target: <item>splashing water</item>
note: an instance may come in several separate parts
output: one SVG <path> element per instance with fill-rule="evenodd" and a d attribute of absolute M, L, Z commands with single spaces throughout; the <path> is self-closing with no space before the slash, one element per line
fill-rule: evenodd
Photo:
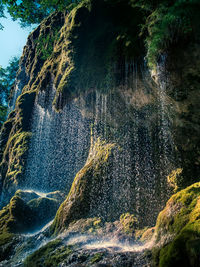
<path fill-rule="evenodd" d="M 48 193 L 46 193 L 34 190 L 23 190 L 23 192 L 34 193 L 40 196 L 41 197 L 46 197 Z"/>
<path fill-rule="evenodd" d="M 33 237 L 38 235 L 38 236 L 44 233 L 52 224 L 54 220 L 52 220 L 49 222 L 40 229 L 30 233 L 25 234 L 24 236 L 29 237 Z"/>
<path fill-rule="evenodd" d="M 145 244 L 141 244 L 133 243 L 132 245 L 120 242 L 115 239 L 110 239 L 106 240 L 100 240 L 92 242 L 83 246 L 83 248 L 92 250 L 101 249 L 107 249 L 112 251 L 129 252 L 141 252 L 145 250 L 149 249 L 152 247 L 153 243 L 151 242 Z"/>

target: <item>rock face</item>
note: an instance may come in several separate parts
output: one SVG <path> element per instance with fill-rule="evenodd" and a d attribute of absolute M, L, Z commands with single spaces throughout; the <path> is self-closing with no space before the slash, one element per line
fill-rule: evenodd
<path fill-rule="evenodd" d="M 99 138 L 107 144 L 115 144 L 118 148 L 112 156 L 111 170 L 104 171 L 104 179 L 112 182 L 108 191 L 108 186 L 100 183 L 97 187 L 103 195 L 109 194 L 117 211 L 107 217 L 111 220 L 118 219 L 122 213 L 130 212 L 135 214 L 141 225 L 154 225 L 158 213 L 164 205 L 171 191 L 166 178 L 172 170 L 177 168 L 176 157 L 176 152 L 170 125 L 171 110 L 167 107 L 167 100 L 165 92 L 160 92 L 159 87 L 152 79 L 143 59 L 144 48 L 140 39 L 136 37 L 139 33 L 138 25 L 141 21 L 140 11 L 120 1 L 116 4 L 111 1 L 84 1 L 69 14 L 55 13 L 45 20 L 41 24 L 29 37 L 21 62 L 20 71 L 17 78 L 17 85 L 22 84 L 22 94 L 19 100 L 23 108 L 16 104 L 14 110 L 11 114 L 2 131 L 2 141 L 4 145 L 2 152 L 2 174 L 1 178 L 2 188 L 2 201 L 7 202 L 17 189 L 32 189 L 47 192 L 57 190 L 65 190 L 67 195 L 77 172 L 83 168 L 87 160 L 90 147 L 91 129 L 95 143 Z M 21 113 L 26 114 L 26 104 L 30 107 L 27 114 L 28 126 L 23 124 L 16 128 L 15 123 L 18 119 L 21 124 Z M 103 205 L 101 201 L 96 207 L 99 216 L 105 217 Z M 29 104 L 25 96 L 33 96 Z M 22 76 L 26 78 L 21 82 Z M 118 11 L 123 9 L 124 13 Z M 13 139 L 16 135 L 17 140 Z"/>
<path fill-rule="evenodd" d="M 18 179 L 23 176 L 24 171 L 23 167 L 26 161 L 28 149 L 28 143 L 30 140 L 31 134 L 30 130 L 31 124 L 31 115 L 34 103 L 36 93 L 34 91 L 22 94 L 18 99 L 15 110 L 10 114 L 7 121 L 4 125 L 1 131 L 1 149 L 2 147 L 1 156 L 1 162 L 0 166 L 1 170 L 1 180 L 2 202 L 4 203 L 8 201 L 7 196 L 13 194 L 22 184 L 23 180 Z"/>
<path fill-rule="evenodd" d="M 195 182 L 199 181 L 200 170 L 199 169 L 199 146 L 200 142 L 199 137 L 199 128 L 200 122 L 199 117 L 200 103 L 199 87 L 200 69 L 199 71 L 200 54 L 199 43 L 197 42 L 183 44 L 179 44 L 175 47 L 171 47 L 168 55 L 163 58 L 159 63 L 157 72 L 154 77 L 159 84 L 163 84 L 168 98 L 168 102 L 172 109 L 172 128 L 174 143 L 176 146 L 178 156 L 179 166 L 182 170 L 181 175 L 177 181 L 178 188 L 183 188 Z"/>
<path fill-rule="evenodd" d="M 2 233 L 5 229 L 12 233 L 17 233 L 30 232 L 40 227 L 50 221 L 54 216 L 59 206 L 63 199 L 63 195 L 59 192 L 50 194 L 50 197 L 43 195 L 39 195 L 33 191 L 24 191 L 18 190 L 10 201 L 10 203 L 5 207 L 1 213 L 1 229 Z"/>
<path fill-rule="evenodd" d="M 199 182 L 192 185 L 172 196 L 168 202 L 165 208 L 159 215 L 157 221 L 155 234 L 156 242 L 160 243 L 162 248 L 159 253 L 160 253 L 159 266 L 179 266 L 177 265 L 186 266 L 199 266 L 199 247 L 200 243 L 199 234 L 199 228 L 200 224 L 199 217 L 199 208 L 200 186 Z"/>
<path fill-rule="evenodd" d="M 199 180 L 200 173 L 199 164 L 200 129 L 199 124 L 200 96 L 199 92 L 200 80 L 200 49 L 197 41 L 192 44 L 188 42 L 169 48 L 168 53 L 160 56 L 156 70 L 149 70 L 144 59 L 145 53 L 144 41 L 139 35 L 139 25 L 143 23 L 144 17 L 142 12 L 125 1 L 88 0 L 82 2 L 68 14 L 60 12 L 55 12 L 45 20 L 30 34 L 21 59 L 11 111 L 1 130 L 0 143 L 0 181 L 1 207 L 6 206 L 1 210 L 1 215 L 2 244 L 9 243 L 12 249 L 17 233 L 27 232 L 45 224 L 57 213 L 53 223 L 50 228 L 50 234 L 56 235 L 65 231 L 71 224 L 98 217 L 100 221 L 112 223 L 120 218 L 129 236 L 129 229 L 152 227 L 146 231 L 141 231 L 143 240 L 150 240 L 153 234 L 157 245 L 164 246 L 155 257 L 159 266 L 173 266 L 174 262 L 194 266 L 198 265 L 198 252 L 195 247 L 198 242 L 198 204 L 199 184 L 190 185 Z M 68 246 L 63 252 L 62 242 L 58 240 L 43 247 L 27 260 L 28 265 L 33 258 L 37 264 L 57 264 L 57 256 L 60 263 L 71 264 L 72 250 Z M 154 228 L 157 216 L 173 193 L 187 186 L 191 186 L 172 197 L 158 217 L 155 233 Z M 94 264 L 98 261 L 104 264 L 104 260 L 93 254 L 84 262 Z M 137 260 L 131 256 L 127 256 L 126 266 L 137 266 Z M 40 254 L 51 252 L 52 262 L 48 262 L 46 255 L 35 259 Z M 63 195 L 59 193 L 48 193 L 60 189 L 66 198 L 58 210 L 58 206 L 63 200 Z M 139 255 L 140 264 L 148 264 L 148 260 Z M 112 264 L 111 255 L 106 255 L 106 264 Z M 41 191 L 46 197 L 42 197 L 29 190 Z M 59 258 L 55 252 L 57 248 L 60 253 Z M 76 252 L 74 257 L 84 256 Z M 179 257 L 184 252 L 184 261 Z M 10 229 L 15 226 L 16 233 Z M 62 257 L 69 258 L 67 263 Z M 118 266 L 116 260 L 112 266 Z M 179 246 L 184 239 L 184 246 Z M 191 239 L 187 234 L 192 233 Z M 176 250 L 177 254 L 170 253 Z"/>
<path fill-rule="evenodd" d="M 35 231 L 39 229 L 53 219 L 59 206 L 63 200 L 63 194 L 59 191 L 50 193 L 49 195 L 39 194 L 33 191 L 26 191 L 18 190 L 15 194 L 11 199 L 8 205 L 3 208 L 0 212 L 0 230 L 1 256 L 0 260 L 2 261 L 9 258 L 14 252 L 15 246 L 20 244 L 20 239 L 19 234 L 29 233 Z"/>
<path fill-rule="evenodd" d="M 112 182 L 109 178 L 109 174 L 106 178 L 105 173 L 109 172 L 111 167 L 111 153 L 114 147 L 114 144 L 104 144 L 100 139 L 94 144 L 92 144 L 86 164 L 78 173 L 75 178 L 70 191 L 66 200 L 60 207 L 56 216 L 52 229 L 53 233 L 57 233 L 63 230 L 73 221 L 78 220 L 82 218 L 87 218 L 95 216 L 100 216 L 107 220 L 113 217 L 113 214 L 116 208 L 113 205 L 114 202 L 112 198 L 112 195 L 109 191 L 110 187 L 112 190 Z M 106 191 L 106 194 L 103 192 Z"/>

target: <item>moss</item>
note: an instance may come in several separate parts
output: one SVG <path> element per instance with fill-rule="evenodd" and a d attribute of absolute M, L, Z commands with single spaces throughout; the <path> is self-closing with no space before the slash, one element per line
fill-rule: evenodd
<path fill-rule="evenodd" d="M 30 200 L 27 204 L 30 208 L 32 212 L 35 216 L 35 228 L 38 227 L 42 227 L 40 226 L 44 225 L 54 218 L 55 214 L 58 209 L 61 202 L 61 199 L 59 200 L 51 198 L 44 197 L 40 197 L 35 199 Z"/>
<path fill-rule="evenodd" d="M 177 192 L 179 188 L 180 180 L 180 176 L 183 170 L 182 168 L 177 168 L 177 169 L 172 171 L 170 175 L 167 176 L 168 183 L 169 183 L 172 188 L 173 186 L 174 192 Z"/>
<path fill-rule="evenodd" d="M 73 251 L 73 246 L 65 246 L 60 239 L 56 239 L 56 240 L 51 241 L 44 246 L 40 248 L 32 254 L 25 259 L 24 264 L 25 267 L 40 267 L 38 266 L 47 267 L 55 267 L 59 266 L 59 264 L 66 260 L 72 253 Z"/>
<path fill-rule="evenodd" d="M 144 227 L 143 229 L 136 229 L 134 235 L 136 240 L 139 240 L 142 236 L 148 229 L 148 227 Z"/>
<path fill-rule="evenodd" d="M 99 139 L 94 143 L 92 142 L 89 154 L 87 161 L 85 165 L 77 174 L 75 178 L 70 191 L 66 199 L 62 204 L 59 209 L 57 213 L 54 221 L 52 225 L 51 229 L 55 234 L 62 230 L 66 227 L 72 222 L 79 219 L 84 218 L 91 217 L 90 211 L 90 207 L 92 199 L 91 191 L 97 188 L 102 185 L 103 173 L 105 167 L 108 162 L 109 157 L 115 145 L 113 144 L 107 144 Z M 98 198 L 99 191 L 93 194 Z"/>
<path fill-rule="evenodd" d="M 7 106 L 1 105 L 0 103 L 0 130 L 2 126 L 6 119 L 7 115 L 7 110 L 8 110 Z"/>
<path fill-rule="evenodd" d="M 15 194 L 10 200 L 9 204 L 0 210 L 0 250 L 1 254 L 0 259 L 4 260 L 11 256 L 13 251 L 14 251 L 15 245 L 19 245 L 22 240 L 20 239 L 19 234 L 24 233 L 31 232 L 37 230 L 43 226 L 48 222 L 54 217 L 59 206 L 62 200 L 59 198 L 60 194 L 51 194 L 55 197 L 58 197 L 58 200 L 51 198 L 40 197 L 39 195 L 32 191 L 26 191 L 18 190 Z M 20 249 L 24 249 L 23 247 Z"/>
<path fill-rule="evenodd" d="M 196 183 L 177 193 L 171 197 L 166 206 L 164 210 L 159 214 L 156 226 L 156 233 L 157 241 L 165 240 L 166 237 L 172 237 L 166 239 L 168 243 L 164 242 L 165 246 L 160 250 L 159 266 L 163 267 L 172 266 L 198 266 L 200 253 L 199 247 L 200 243 L 200 218 L 199 214 L 200 208 L 200 183 Z"/>
<path fill-rule="evenodd" d="M 155 231 L 155 227 L 151 227 L 153 228 L 149 228 L 144 231 L 140 239 L 142 242 L 146 242 L 151 240 L 153 236 Z"/>
<path fill-rule="evenodd" d="M 103 225 L 103 223 L 101 219 L 96 217 L 92 218 L 81 219 L 76 221 L 75 221 L 69 224 L 68 229 L 69 232 L 76 232 L 85 234 L 86 233 L 91 233 L 96 234 L 96 233 Z"/>
<path fill-rule="evenodd" d="M 16 244 L 16 240 L 15 235 L 14 235 L 6 232 L 2 232 L 4 233 L 0 234 L 0 262 L 5 260 L 9 258 L 12 254 L 13 249 L 14 250 Z"/>
<path fill-rule="evenodd" d="M 3 229 L 5 229 L 10 233 L 21 233 L 26 232 L 34 227 L 35 221 L 35 215 L 32 211 L 30 207 L 19 197 L 18 196 L 14 196 L 10 201 L 9 205 L 7 207 L 8 216 L 7 218 L 3 217 L 4 222 L 4 226 Z"/>
<path fill-rule="evenodd" d="M 96 221 L 95 219 L 93 223 L 94 227 L 98 228 L 101 224 L 102 222 L 100 218 L 96 218 Z"/>
<path fill-rule="evenodd" d="M 13 240 L 14 234 L 6 232 L 2 232 L 4 233 L 0 234 L 0 247 L 11 242 Z"/>
<path fill-rule="evenodd" d="M 53 254 L 49 259 L 47 259 L 44 266 L 51 267 L 51 266 L 53 267 L 53 266 L 57 267 L 59 263 L 65 260 L 73 251 L 71 248 L 71 246 L 67 246 L 69 247 L 63 247 L 59 248 L 56 252 L 54 256 Z"/>
<path fill-rule="evenodd" d="M 14 120 L 15 112 L 11 112 L 8 117 L 6 122 L 4 123 L 2 129 L 1 127 L 0 138 L 1 142 L 0 155 L 0 163 L 2 160 L 3 152 L 4 150 L 9 137 L 9 134 L 13 126 L 14 122 Z"/>
<path fill-rule="evenodd" d="M 116 80 L 111 62 L 119 60 L 118 50 L 121 50 L 122 56 L 124 59 L 131 50 L 133 54 L 137 54 L 137 50 L 142 50 L 135 37 L 137 31 L 137 27 L 134 27 L 141 18 L 136 11 L 129 6 L 129 4 L 123 4 L 121 0 L 116 3 L 101 1 L 85 1 L 72 11 L 68 19 L 68 24 L 66 37 L 68 40 L 67 48 L 77 53 L 69 53 L 69 63 L 67 68 L 58 87 L 58 93 L 54 103 L 58 105 L 58 98 L 61 94 L 63 98 L 69 98 L 75 96 L 84 86 L 84 90 L 94 87 L 104 90 L 115 85 L 117 81 Z M 133 32 L 130 33 L 128 25 L 130 26 L 130 21 L 134 25 L 132 28 Z M 128 20 L 129 15 L 132 20 Z M 127 42 L 130 45 L 127 47 Z M 118 24 L 120 20 L 121 25 Z"/>
<path fill-rule="evenodd" d="M 90 259 L 90 263 L 93 264 L 98 262 L 102 260 L 103 258 L 103 253 L 97 253 Z"/>
<path fill-rule="evenodd" d="M 144 47 L 141 40 L 137 37 L 139 33 L 139 24 L 143 21 L 143 17 L 138 9 L 132 8 L 130 4 L 123 1 L 114 2 L 112 1 L 88 0 L 90 1 L 83 1 L 69 13 L 65 19 L 65 24 L 63 19 L 56 25 L 59 32 L 59 39 L 51 41 L 55 25 L 48 25 L 46 21 L 42 22 L 40 26 L 37 30 L 37 36 L 45 46 L 49 42 L 50 51 L 44 52 L 45 56 L 41 61 L 36 52 L 34 56 L 34 65 L 38 62 L 39 68 L 34 71 L 38 74 L 29 82 L 32 90 L 36 87 L 38 91 L 44 89 L 42 82 L 50 71 L 55 78 L 46 84 L 46 88 L 52 81 L 56 88 L 56 96 L 53 103 L 56 110 L 62 109 L 68 101 L 87 89 L 96 88 L 100 90 L 106 90 L 118 82 L 125 73 L 115 73 L 115 63 L 120 71 L 124 72 L 124 67 L 120 66 L 124 64 L 125 59 L 140 57 L 144 52 Z M 56 13 L 49 17 L 50 21 L 59 16 Z M 59 14 L 60 18 L 64 14 Z"/>
<path fill-rule="evenodd" d="M 179 0 L 181 1 L 158 1 L 150 3 L 150 1 L 132 1 L 134 6 L 139 6 L 142 10 L 146 10 L 146 15 L 144 12 L 143 14 L 146 19 L 146 21 L 142 28 L 143 33 L 146 37 L 147 56 L 148 62 L 149 67 L 155 69 L 160 56 L 166 53 L 167 54 L 173 47 L 177 47 L 178 49 L 183 48 L 183 45 L 187 45 L 195 40 L 199 40 L 199 21 L 198 16 L 199 2 L 195 0 L 189 1 Z"/>
<path fill-rule="evenodd" d="M 53 191 L 55 192 L 51 192 L 46 195 L 47 198 L 52 198 L 57 200 L 58 201 L 62 202 L 64 200 L 65 196 L 65 194 L 63 192 L 59 191 Z"/>
<path fill-rule="evenodd" d="M 33 191 L 30 190 L 30 191 L 17 190 L 15 193 L 15 196 L 19 197 L 25 201 L 27 203 L 32 200 L 35 199 L 36 199 L 40 196 L 38 194 Z"/>
<path fill-rule="evenodd" d="M 23 233 L 25 232 L 32 227 L 32 224 L 34 221 L 33 215 L 30 209 L 26 204 L 20 197 L 16 196 L 14 196 L 10 201 L 10 203 L 1 210 L 0 211 L 0 260 L 4 260 L 9 258 L 12 254 L 12 251 L 14 251 L 15 246 L 17 243 L 18 233 Z"/>
<path fill-rule="evenodd" d="M 134 233 L 138 225 L 138 221 L 136 217 L 132 214 L 128 213 L 125 213 L 120 216 L 120 222 L 122 225 L 123 226 L 123 230 L 126 234 L 130 234 Z"/>
<path fill-rule="evenodd" d="M 47 60 L 52 54 L 54 46 L 54 44 L 59 38 L 59 30 L 57 29 L 51 29 L 51 32 L 48 34 L 44 36 L 42 35 L 41 34 L 36 42 L 37 46 L 37 54 L 39 58 L 40 56 L 43 60 Z"/>
<path fill-rule="evenodd" d="M 29 192 L 18 190 L 15 194 L 11 199 L 8 205 L 3 208 L 0 212 L 0 233 L 6 233 L 15 234 L 33 231 L 33 230 L 38 228 L 50 221 L 54 217 L 57 210 L 61 201 L 59 200 L 42 197 L 33 192 Z"/>
<path fill-rule="evenodd" d="M 195 227 L 191 226 L 191 225 L 187 227 L 186 227 L 175 239 L 172 243 L 161 249 L 160 254 L 160 259 L 159 263 L 161 267 L 176 266 L 189 266 L 187 267 L 199 266 L 200 246 L 200 238 L 199 231 L 196 231 Z M 198 224 L 198 229 L 199 227 L 199 222 Z"/>
<path fill-rule="evenodd" d="M 22 179 L 24 171 L 24 167 L 26 162 L 27 155 L 29 144 L 28 146 L 31 136 L 30 127 L 32 111 L 33 109 L 36 92 L 26 92 L 19 97 L 16 104 L 16 108 L 14 113 L 12 117 L 9 116 L 8 121 L 4 123 L 4 127 L 7 137 L 4 141 L 4 150 L 1 163 L 0 162 L 1 175 L 2 173 L 3 189 L 5 191 L 14 191 L 10 193 L 14 193 L 15 189 L 18 185 L 22 183 Z"/>
<path fill-rule="evenodd" d="M 58 248 L 62 243 L 60 239 L 56 239 L 56 240 L 50 242 L 45 245 L 26 258 L 24 262 L 24 266 L 31 267 L 40 267 L 38 266 L 51 267 L 58 266 L 59 262 L 63 260 L 63 257 L 65 257 L 71 253 L 71 252 L 70 248 L 68 248 L 64 251 Z"/>
<path fill-rule="evenodd" d="M 7 144 L 9 151 L 9 160 L 11 164 L 9 165 L 6 176 L 10 183 L 17 184 L 18 182 L 18 177 L 23 171 L 23 166 L 21 163 L 22 156 L 27 152 L 28 148 L 28 144 L 31 137 L 31 133 L 29 132 L 18 132 L 8 140 Z M 6 148 L 5 153 L 7 153 L 7 149 Z"/>

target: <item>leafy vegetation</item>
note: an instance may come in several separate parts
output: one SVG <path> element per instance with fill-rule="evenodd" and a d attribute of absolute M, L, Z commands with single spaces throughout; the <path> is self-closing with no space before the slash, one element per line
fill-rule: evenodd
<path fill-rule="evenodd" d="M 159 59 L 160 55 L 168 52 L 169 48 L 182 43 L 189 39 L 199 36 L 199 29 L 200 23 L 199 19 L 200 1 L 198 0 L 185 0 L 159 1 L 140 0 L 138 1 L 134 0 L 130 0 L 133 6 L 141 8 L 144 12 L 145 22 L 142 27 L 142 32 L 145 36 L 145 39 L 147 51 L 147 57 L 149 65 L 151 68 L 155 67 L 156 63 Z"/>
<path fill-rule="evenodd" d="M 1 0 L 0 5 L 0 18 L 4 17 L 4 7 Z M 4 29 L 3 28 L 3 26 L 0 22 L 0 30 Z"/>
<path fill-rule="evenodd" d="M 58 29 L 52 29 L 52 31 L 50 31 L 54 34 L 49 34 L 45 36 L 40 36 L 37 41 L 37 53 L 40 54 L 41 52 L 41 58 L 44 60 L 48 59 L 51 55 L 53 51 L 55 40 L 56 42 L 59 38 L 59 33 Z"/>
<path fill-rule="evenodd" d="M 16 76 L 17 71 L 19 66 L 19 58 L 15 57 L 13 57 L 9 62 L 8 66 L 6 68 L 2 68 L 0 65 L 0 128 L 5 120 L 7 112 L 7 106 L 9 98 L 9 95 L 12 90 Z"/>
<path fill-rule="evenodd" d="M 164 0 L 153 1 L 147 0 L 130 0 L 126 2 L 138 10 L 138 14 L 142 14 L 140 21 L 136 21 L 136 28 L 142 25 L 141 30 L 141 35 L 139 38 L 142 40 L 141 36 L 144 36 L 147 52 L 147 57 L 149 65 L 151 68 L 155 67 L 156 62 L 159 60 L 159 56 L 167 52 L 170 46 L 183 42 L 191 38 L 191 36 L 198 35 L 200 23 L 199 18 L 200 0 L 174 0 L 170 1 Z M 57 10 L 65 10 L 70 11 L 83 0 L 63 0 L 65 1 L 55 0 L 48 1 L 46 0 L 34 0 L 30 1 L 26 0 L 20 1 L 14 0 L 2 0 L 0 7 L 0 17 L 4 16 L 5 6 L 13 19 L 20 19 L 21 24 L 24 26 L 35 23 L 40 23 L 42 19 L 46 17 L 53 12 Z M 128 48 L 133 41 L 125 31 L 123 34 L 118 36 L 118 41 L 124 42 L 124 45 Z M 109 2 L 116 5 L 123 4 L 121 0 L 117 1 L 110 0 Z M 45 59 L 50 53 L 48 50 L 44 54 Z M 131 22 L 135 20 L 136 16 L 132 16 Z M 40 40 L 42 45 L 44 40 Z M 124 20 L 120 20 L 122 24 Z M 115 8 L 113 4 L 113 9 Z"/>
<path fill-rule="evenodd" d="M 14 20 L 19 19 L 21 23 L 22 26 L 26 26 L 35 23 L 40 23 L 42 20 L 53 12 L 57 10 L 61 10 L 65 9 L 69 11 L 81 1 L 82 0 L 62 0 L 64 1 L 56 0 L 49 0 L 51 1 L 45 0 L 24 0 L 20 1 L 16 0 L 2 0 L 2 2 L 0 5 L 0 17 L 4 16 L 4 11 L 5 7 L 6 7 L 9 13 Z"/>

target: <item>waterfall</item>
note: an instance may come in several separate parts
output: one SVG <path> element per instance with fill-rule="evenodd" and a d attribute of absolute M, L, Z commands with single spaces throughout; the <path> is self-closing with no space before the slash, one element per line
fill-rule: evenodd
<path fill-rule="evenodd" d="M 27 57 L 25 56 L 23 57 L 22 57 L 20 61 L 19 70 L 18 70 L 14 85 L 12 96 L 8 104 L 8 108 L 7 115 L 8 117 L 9 113 L 15 109 L 16 102 L 18 97 L 20 96 L 25 85 L 27 85 L 30 78 L 26 71 L 26 61 Z"/>
<path fill-rule="evenodd" d="M 103 184 L 101 184 L 101 192 L 97 206 L 96 186 L 94 183 L 94 201 L 92 200 L 90 209 L 94 216 L 108 216 L 112 213 L 113 219 L 117 219 L 123 212 L 131 212 L 136 215 L 141 225 L 154 225 L 158 213 L 163 207 L 170 193 L 167 183 L 167 176 L 175 165 L 175 154 L 173 138 L 171 130 L 169 109 L 165 89 L 165 80 L 160 86 L 156 97 L 157 113 L 150 105 L 145 107 L 145 109 L 140 108 L 140 103 L 138 103 L 138 93 L 146 102 L 145 89 L 149 94 L 150 88 L 146 88 L 148 76 L 143 67 L 133 62 L 125 64 L 125 85 L 121 88 L 111 88 L 105 93 L 96 90 L 94 100 L 92 104 L 94 113 L 93 116 L 94 125 L 93 130 L 94 136 L 94 142 L 99 138 L 107 143 L 112 142 L 117 143 L 117 149 L 114 150 L 112 158 L 112 164 L 105 168 L 103 175 Z M 151 126 L 154 122 L 154 127 Z"/>
<path fill-rule="evenodd" d="M 55 93 L 54 87 L 48 93 L 43 91 L 39 93 L 36 100 L 33 114 L 32 129 L 32 137 L 28 157 L 25 178 L 25 183 L 24 187 L 47 192 L 55 190 L 65 190 L 68 192 L 76 174 L 83 166 L 87 157 L 89 142 L 88 125 L 88 121 L 83 119 L 80 112 L 74 103 L 66 105 L 62 111 L 57 114 L 52 107 L 52 103 Z"/>
<path fill-rule="evenodd" d="M 8 108 L 7 114 L 8 114 L 12 111 L 14 110 L 17 98 L 19 97 L 21 93 L 21 89 L 17 83 L 16 84 L 13 91 L 13 95 L 9 103 Z"/>
<path fill-rule="evenodd" d="M 90 136 L 91 120 L 92 124 L 93 143 L 97 142 L 99 139 L 106 143 L 115 143 L 117 148 L 113 150 L 112 164 L 105 168 L 102 178 L 102 183 L 99 187 L 99 197 L 95 195 L 97 185 L 94 182 L 90 208 L 91 214 L 95 216 L 116 219 L 124 212 L 130 212 L 135 214 L 141 225 L 153 225 L 158 213 L 162 208 L 170 193 L 167 189 L 167 176 L 174 165 L 174 145 L 171 131 L 169 111 L 167 97 L 165 92 L 166 86 L 164 81 L 159 87 L 156 101 L 157 111 L 144 101 L 148 100 L 150 89 L 147 82 L 148 74 L 144 67 L 135 62 L 125 63 L 125 85 L 114 88 L 110 87 L 106 92 L 94 89 L 89 103 L 85 104 L 83 99 L 87 99 L 87 92 L 80 96 L 83 101 L 74 100 L 64 106 L 63 110 L 58 113 L 51 107 L 55 94 L 55 89 L 53 85 L 48 89 L 39 93 L 36 100 L 33 114 L 32 129 L 32 136 L 26 168 L 24 188 L 37 190 L 46 192 L 56 190 L 69 190 L 76 174 L 84 165 L 88 156 Z M 83 115 L 88 107 L 90 111 L 90 119 Z"/>
<path fill-rule="evenodd" d="M 71 101 L 65 105 L 61 111 L 56 112 L 52 105 L 56 91 L 53 84 L 38 93 L 34 106 L 31 128 L 32 135 L 28 155 L 23 186 L 25 190 L 31 189 L 45 193 L 57 190 L 63 190 L 67 194 L 77 173 L 96 152 L 92 150 L 97 142 L 104 144 L 113 144 L 114 148 L 110 158 L 108 164 L 102 164 L 102 171 L 94 167 L 94 171 L 100 172 L 100 178 L 96 179 L 95 175 L 91 176 L 92 189 L 89 193 L 90 200 L 88 218 L 100 217 L 104 221 L 115 224 L 123 213 L 131 213 L 137 218 L 140 229 L 146 226 L 154 226 L 158 214 L 162 209 L 169 197 L 170 191 L 167 185 L 167 176 L 174 167 L 176 163 L 175 147 L 171 130 L 171 113 L 169 100 L 166 93 L 167 87 L 167 82 L 162 76 L 155 96 L 148 84 L 149 75 L 145 69 L 137 63 L 130 62 L 125 64 L 125 83 L 117 87 L 110 87 L 107 91 L 96 89 L 80 94 L 79 98 Z M 142 244 L 121 242 L 116 232 L 116 238 L 110 238 L 108 233 L 102 238 L 98 236 L 94 238 L 89 236 L 87 241 L 79 249 L 93 250 L 110 249 L 114 252 L 128 252 L 139 253 L 151 247 L 154 243 L 150 242 L 143 246 Z M 28 255 L 50 241 L 42 232 L 23 237 L 25 243 L 30 238 L 33 242 L 33 249 L 23 252 L 21 257 Z M 163 73 L 164 61 L 158 67 L 158 75 Z M 63 233 L 63 241 L 67 244 L 70 234 Z M 79 233 L 74 242 L 79 244 L 82 237 Z M 143 266 L 139 257 L 140 264 L 134 266 Z M 36 239 L 41 236 L 40 241 Z M 88 104 L 86 100 L 90 99 Z"/>
<path fill-rule="evenodd" d="M 169 99 L 167 95 L 167 88 L 168 82 L 167 77 L 168 77 L 165 64 L 166 64 L 166 55 L 162 55 L 159 63 L 157 66 L 157 73 L 159 86 L 158 91 L 158 97 L 159 105 L 158 103 L 159 113 L 158 119 L 159 131 L 158 139 L 159 151 L 159 160 L 158 164 L 160 164 L 159 170 L 160 168 L 161 175 L 165 177 L 171 173 L 171 171 L 175 169 L 177 165 L 177 158 L 178 156 L 175 150 L 175 144 L 173 139 L 172 128 L 172 117 L 171 117 L 173 113 L 172 108 L 172 104 Z M 170 192 L 169 186 L 165 181 L 161 181 L 160 185 L 161 189 L 161 194 L 165 190 Z"/>

